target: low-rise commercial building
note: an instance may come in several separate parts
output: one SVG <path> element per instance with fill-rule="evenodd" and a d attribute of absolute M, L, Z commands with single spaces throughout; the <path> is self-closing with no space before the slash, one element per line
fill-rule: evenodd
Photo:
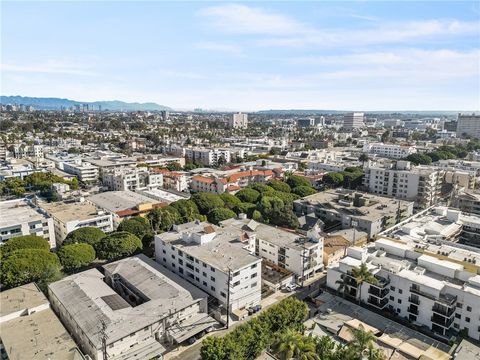
<path fill-rule="evenodd" d="M 34 283 L 31 283 L 0 292 L 0 354 L 2 359 L 15 359 L 44 360 L 51 359 L 74 360 L 83 360 L 84 356 L 50 307 L 50 303 L 45 296 Z"/>
<path fill-rule="evenodd" d="M 47 213 L 38 207 L 29 199 L 17 199 L 0 202 L 0 244 L 14 237 L 26 235 L 34 235 L 45 238 L 53 249 L 56 245 L 55 240 L 54 221 Z"/>
<path fill-rule="evenodd" d="M 216 299 L 217 303 L 223 307 L 232 310 L 241 309 L 258 304 L 261 298 L 261 265 L 262 259 L 252 254 L 248 239 L 254 235 L 253 231 L 242 230 L 232 226 L 219 227 L 205 222 L 196 221 L 174 226 L 172 230 L 155 236 L 155 255 L 156 261 L 198 287 Z"/>
<path fill-rule="evenodd" d="M 53 218 L 55 237 L 57 245 L 61 244 L 69 233 L 82 227 L 96 227 L 105 232 L 110 232 L 114 230 L 113 225 L 113 219 L 112 214 L 108 213 L 98 208 L 90 202 L 83 200 L 79 202 L 55 202 L 49 203 L 43 202 L 39 202 L 39 207 L 45 211 L 49 216 Z"/>
<path fill-rule="evenodd" d="M 49 285 L 49 297 L 53 307 L 83 351 L 95 360 L 99 360 L 107 357 L 112 360 L 147 359 L 162 355 L 169 346 L 180 343 L 201 332 L 209 329 L 218 323 L 207 314 L 207 295 L 181 278 L 163 268 L 144 255 L 139 255 L 111 263 L 103 266 L 104 275 L 95 268 L 65 278 Z"/>
<path fill-rule="evenodd" d="M 390 227 L 402 220 L 411 216 L 413 212 L 413 202 L 406 201 L 363 193 L 342 189 L 337 189 L 317 193 L 298 200 L 294 201 L 294 208 L 298 215 L 314 214 L 326 224 L 323 230 L 327 232 L 339 229 L 355 228 L 366 232 L 370 238 Z"/>

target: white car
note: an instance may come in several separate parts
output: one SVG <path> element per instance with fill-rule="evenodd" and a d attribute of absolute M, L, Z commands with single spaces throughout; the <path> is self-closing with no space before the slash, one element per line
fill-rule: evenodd
<path fill-rule="evenodd" d="M 289 292 L 290 292 L 294 291 L 297 287 L 297 285 L 295 284 L 289 284 L 286 286 L 286 290 Z"/>

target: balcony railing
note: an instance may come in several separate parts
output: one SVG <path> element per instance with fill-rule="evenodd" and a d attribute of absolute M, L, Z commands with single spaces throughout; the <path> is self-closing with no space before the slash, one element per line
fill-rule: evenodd
<path fill-rule="evenodd" d="M 431 318 L 432 323 L 436 324 L 445 328 L 450 328 L 454 320 L 454 318 L 446 318 L 442 316 L 437 316 L 439 315 L 434 314 Z"/>
<path fill-rule="evenodd" d="M 407 310 L 408 312 L 412 314 L 417 315 L 419 314 L 418 307 L 414 306 L 416 307 L 412 306 L 409 306 Z"/>
<path fill-rule="evenodd" d="M 414 304 L 419 305 L 420 303 L 420 301 L 418 297 L 414 297 L 410 296 L 408 299 L 409 302 Z"/>
<path fill-rule="evenodd" d="M 369 304 L 380 309 L 383 309 L 388 303 L 388 299 L 386 298 L 380 300 L 374 297 L 370 296 L 367 301 L 368 303 Z"/>
<path fill-rule="evenodd" d="M 377 288 L 370 286 L 368 290 L 368 293 L 376 297 L 380 298 L 384 298 L 388 295 L 389 291 L 390 290 L 386 288 L 381 290 Z"/>
<path fill-rule="evenodd" d="M 432 311 L 439 314 L 444 316 L 449 317 L 453 316 L 454 312 L 455 312 L 455 308 L 453 307 L 446 308 L 446 307 L 439 306 L 436 304 L 432 307 Z"/>

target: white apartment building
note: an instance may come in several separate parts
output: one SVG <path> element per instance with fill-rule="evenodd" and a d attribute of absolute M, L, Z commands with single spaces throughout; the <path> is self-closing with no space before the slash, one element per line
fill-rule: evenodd
<path fill-rule="evenodd" d="M 234 128 L 238 128 L 245 129 L 248 127 L 248 115 L 246 114 L 240 113 L 236 113 L 232 115 L 232 116 L 229 120 L 229 126 Z"/>
<path fill-rule="evenodd" d="M 313 229 L 304 235 L 280 228 L 264 224 L 246 218 L 242 219 L 227 219 L 220 224 L 225 227 L 234 227 L 238 229 L 255 233 L 255 237 L 249 237 L 249 244 L 250 248 L 256 255 L 263 258 L 265 264 L 273 264 L 279 267 L 287 270 L 294 274 L 294 279 L 300 283 L 323 270 L 323 238 L 320 234 L 320 228 Z"/>
<path fill-rule="evenodd" d="M 440 160 L 431 164 L 434 166 L 439 167 L 446 170 L 458 171 L 458 170 L 462 171 L 473 172 L 476 176 L 480 176 L 480 161 L 471 161 L 456 159 L 449 159 L 445 160 Z"/>
<path fill-rule="evenodd" d="M 253 255 L 249 247 L 249 239 L 255 236 L 253 232 L 242 230 L 232 226 L 218 227 L 206 222 L 195 221 L 180 225 L 174 225 L 173 230 L 155 236 L 155 257 L 157 262 L 198 287 L 216 299 L 219 305 L 232 311 L 259 304 L 261 297 L 261 268 L 262 259 Z"/>
<path fill-rule="evenodd" d="M 28 199 L 16 199 L 0 202 L 0 244 L 14 237 L 28 235 L 35 235 L 46 239 L 49 243 L 51 248 L 56 247 L 55 238 L 54 223 L 53 219 L 42 210 L 35 205 Z"/>
<path fill-rule="evenodd" d="M 417 208 L 425 208 L 438 202 L 441 196 L 441 191 L 445 176 L 445 172 L 438 168 L 422 166 L 414 167 L 407 161 L 398 161 L 389 167 L 371 166 L 366 166 L 363 183 L 368 192 L 381 195 L 391 196 L 396 198 L 414 201 Z"/>
<path fill-rule="evenodd" d="M 343 128 L 346 129 L 350 129 L 348 130 L 360 128 L 364 126 L 364 113 L 356 112 L 351 113 L 345 114 L 344 119 Z"/>
<path fill-rule="evenodd" d="M 469 114 L 458 114 L 457 125 L 457 137 L 465 137 L 466 134 L 474 138 L 480 139 L 480 115 L 473 114 L 467 115 Z"/>
<path fill-rule="evenodd" d="M 163 185 L 163 174 L 161 173 L 149 171 L 146 167 L 127 167 L 123 168 L 119 168 L 103 173 L 102 182 L 104 185 L 108 186 L 109 190 L 118 191 L 123 191 L 127 190 L 134 191 L 138 189 L 162 187 Z"/>
<path fill-rule="evenodd" d="M 49 203 L 43 202 L 39 202 L 39 207 L 44 210 L 47 214 L 53 218 L 54 232 L 57 245 L 61 244 L 69 233 L 77 229 L 84 227 L 96 227 L 105 232 L 110 232 L 114 230 L 113 225 L 113 216 L 109 212 L 108 214 L 99 209 L 90 202 L 84 201 L 78 202 L 55 202 Z"/>
<path fill-rule="evenodd" d="M 395 144 L 373 143 L 365 143 L 363 147 L 363 152 L 371 154 L 375 154 L 379 156 L 394 159 L 402 159 L 408 156 L 417 152 L 416 146 L 403 145 Z"/>
<path fill-rule="evenodd" d="M 94 360 L 108 359 L 116 360 L 161 358 L 167 349 L 173 345 L 178 344 L 218 324 L 207 312 L 207 295 L 178 276 L 163 268 L 152 260 L 142 254 L 103 265 L 104 274 L 95 268 L 69 276 L 49 285 L 48 291 L 52 306 L 82 350 Z M 105 333 L 106 354 L 104 354 L 102 342 Z"/>
<path fill-rule="evenodd" d="M 231 155 L 229 150 L 221 149 L 213 149 L 191 148 L 185 148 L 185 157 L 190 160 L 194 163 L 200 163 L 209 166 L 216 166 L 219 164 L 219 160 L 222 159 L 224 163 L 229 163 L 231 160 Z"/>
<path fill-rule="evenodd" d="M 14 157 L 17 158 L 41 157 L 43 157 L 44 156 L 43 145 L 26 145 L 22 144 L 20 145 L 15 145 L 14 148 Z"/>
<path fill-rule="evenodd" d="M 99 177 L 99 171 L 98 167 L 87 162 L 79 160 L 72 162 L 67 162 L 63 163 L 63 165 L 60 169 L 70 174 L 76 175 L 78 179 L 83 182 L 94 182 L 98 181 Z"/>
<path fill-rule="evenodd" d="M 413 202 L 409 201 L 392 199 L 392 198 L 357 192 L 343 189 L 337 189 L 320 192 L 294 201 L 294 209 L 298 216 L 313 214 L 325 223 L 324 231 L 328 231 L 353 228 L 367 233 L 369 238 L 371 238 L 402 220 L 411 216 L 413 212 Z"/>
<path fill-rule="evenodd" d="M 327 286 L 353 300 L 360 300 L 380 313 L 394 314 L 418 326 L 424 326 L 437 335 L 446 339 L 462 330 L 476 340 L 480 340 L 480 318 L 478 310 L 478 304 L 480 300 L 480 277 L 477 273 L 480 268 L 474 263 L 480 263 L 480 254 L 476 251 L 450 247 L 448 252 L 432 253 L 429 244 L 425 243 L 414 244 L 385 238 L 381 238 L 364 248 L 352 247 L 347 249 L 347 255 L 336 264 L 329 267 L 327 274 Z M 377 280 L 376 284 L 364 282 L 359 286 L 352 276 L 352 270 L 364 263 Z M 461 256 L 461 261 L 455 258 Z M 463 257 L 470 261 L 464 261 Z"/>

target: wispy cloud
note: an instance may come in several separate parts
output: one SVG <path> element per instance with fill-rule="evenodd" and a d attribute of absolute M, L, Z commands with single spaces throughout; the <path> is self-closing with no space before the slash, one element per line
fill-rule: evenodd
<path fill-rule="evenodd" d="M 401 22 L 389 22 L 381 21 L 374 17 L 365 16 L 352 13 L 345 15 L 348 16 L 370 21 L 369 26 L 355 29 L 349 28 L 325 29 L 301 22 L 289 16 L 261 8 L 235 4 L 228 4 L 205 8 L 198 14 L 209 18 L 213 26 L 222 31 L 235 34 L 253 34 L 262 36 L 256 44 L 263 46 L 306 46 L 310 45 L 335 46 L 380 44 L 403 43 L 415 40 L 426 40 L 439 37 L 473 34 L 480 35 L 480 23 L 473 21 L 468 21 L 433 19 L 428 20 Z"/>
<path fill-rule="evenodd" d="M 241 47 L 235 44 L 226 43 L 208 42 L 203 42 L 195 44 L 197 45 L 194 46 L 199 49 L 206 50 L 221 52 L 228 53 L 236 55 L 237 55 L 243 52 L 242 51 Z"/>
<path fill-rule="evenodd" d="M 32 65 L 4 64 L 0 64 L 0 70 L 3 72 L 30 73 L 60 74 L 65 74 L 83 76 L 99 76 L 99 73 L 92 71 L 89 69 L 82 66 L 59 61 L 49 61 L 39 64 Z"/>

